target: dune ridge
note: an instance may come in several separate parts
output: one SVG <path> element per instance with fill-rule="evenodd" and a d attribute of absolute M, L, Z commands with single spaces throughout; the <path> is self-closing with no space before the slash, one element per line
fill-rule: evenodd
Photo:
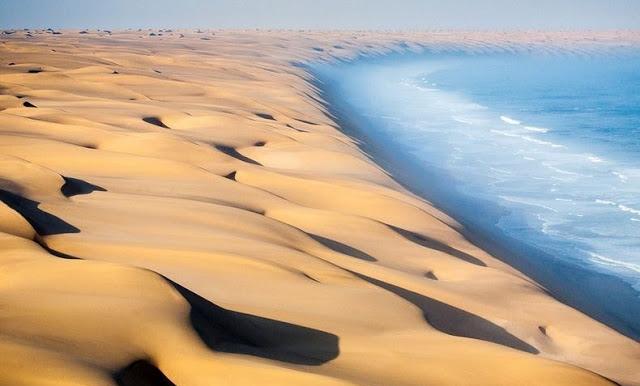
<path fill-rule="evenodd" d="M 463 238 L 457 222 L 399 185 L 358 147 L 358 141 L 343 134 L 330 115 L 313 78 L 300 63 L 421 50 L 546 50 L 549 54 L 588 53 L 595 46 L 613 49 L 640 43 L 639 33 L 624 31 L 593 33 L 452 32 L 406 33 L 282 31 L 42 31 L 0 34 L 0 359 L 0 385 L 385 385 L 612 385 L 640 385 L 640 344 L 550 297 L 541 286 Z"/>

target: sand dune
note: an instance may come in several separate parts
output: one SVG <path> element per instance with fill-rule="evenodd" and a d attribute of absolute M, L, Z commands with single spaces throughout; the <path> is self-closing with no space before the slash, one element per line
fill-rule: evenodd
<path fill-rule="evenodd" d="M 314 60 L 349 59 L 363 53 L 380 55 L 396 50 L 516 50 L 540 46 L 586 52 L 594 45 L 611 47 L 640 41 L 636 34 L 619 32 L 597 34 L 451 33 L 380 34 L 358 32 L 94 31 L 22 31 L 2 36 L 0 47 L 0 369 L 0 385 L 442 385 L 602 385 L 611 384 L 640 385 L 640 344 L 550 297 L 542 287 L 465 239 L 457 222 L 400 186 L 359 149 L 357 141 L 344 135 L 330 117 L 311 76 L 297 63 Z"/>

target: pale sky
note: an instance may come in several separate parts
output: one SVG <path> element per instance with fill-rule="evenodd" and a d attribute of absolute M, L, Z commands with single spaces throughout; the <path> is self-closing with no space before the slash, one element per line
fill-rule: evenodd
<path fill-rule="evenodd" d="M 106 28 L 111 29 L 136 28 L 258 28 L 365 29 L 433 29 L 437 28 L 488 29 L 640 29 L 640 0 L 384 0 L 140 0 L 0 0 L 0 28 Z"/>

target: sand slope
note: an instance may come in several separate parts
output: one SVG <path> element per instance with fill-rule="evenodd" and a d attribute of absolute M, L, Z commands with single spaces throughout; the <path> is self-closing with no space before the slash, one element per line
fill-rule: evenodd
<path fill-rule="evenodd" d="M 587 50 L 586 41 L 603 45 L 638 40 L 633 33 L 613 33 L 588 36 L 565 34 L 389 34 L 293 32 L 127 31 L 118 33 L 65 31 L 61 34 L 22 31 L 0 37 L 0 356 L 0 385 L 400 385 L 607 385 L 611 381 L 640 386 L 640 345 L 548 296 L 537 284 L 462 238 L 457 222 L 399 186 L 340 131 L 327 114 L 319 94 L 297 61 L 355 57 L 358 52 L 383 53 L 393 49 L 463 46 L 476 51 L 498 47 L 507 50 L 527 42 L 552 47 L 570 43 L 575 50 Z"/>

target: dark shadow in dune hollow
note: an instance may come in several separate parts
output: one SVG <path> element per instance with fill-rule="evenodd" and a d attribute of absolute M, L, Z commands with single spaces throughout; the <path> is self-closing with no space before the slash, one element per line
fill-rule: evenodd
<path fill-rule="evenodd" d="M 480 266 L 486 267 L 485 263 L 479 259 L 471 255 L 459 250 L 437 240 L 397 227 L 391 226 L 389 225 L 390 228 L 408 240 L 430 249 L 436 250 L 453 256 L 466 262 Z"/>
<path fill-rule="evenodd" d="M 424 274 L 425 278 L 427 278 L 431 280 L 438 280 L 438 277 L 436 276 L 434 272 L 430 271 L 425 273 Z"/>
<path fill-rule="evenodd" d="M 147 123 L 163 128 L 168 129 L 170 129 L 170 127 L 169 127 L 162 122 L 158 117 L 145 117 L 141 119 Z"/>
<path fill-rule="evenodd" d="M 537 349 L 508 332 L 503 328 L 479 316 L 439 301 L 400 287 L 351 271 L 355 275 L 364 280 L 396 295 L 413 304 L 421 310 L 427 323 L 436 329 L 444 333 L 455 336 L 477 339 L 487 341 L 534 354 L 540 353 Z"/>
<path fill-rule="evenodd" d="M 29 223 L 40 236 L 44 236 L 68 233 L 80 233 L 79 229 L 56 216 L 46 212 L 38 208 L 39 202 L 31 200 L 5 190 L 0 189 L 0 200 L 17 212 Z"/>
<path fill-rule="evenodd" d="M 309 131 L 301 129 L 300 129 L 293 126 L 289 124 L 286 124 L 286 127 L 290 128 L 299 132 L 307 133 Z"/>
<path fill-rule="evenodd" d="M 114 375 L 114 379 L 119 386 L 175 386 L 159 369 L 149 362 L 145 360 L 138 360 L 118 372 Z"/>
<path fill-rule="evenodd" d="M 239 153 L 235 148 L 223 145 L 214 145 L 215 148 L 223 153 L 228 155 L 241 161 L 257 165 L 262 166 L 260 163 Z"/>
<path fill-rule="evenodd" d="M 307 233 L 309 236 L 322 244 L 328 248 L 338 252 L 344 254 L 348 255 L 352 257 L 367 261 L 374 262 L 378 261 L 376 258 L 360 250 L 334 240 L 317 235 L 309 233 Z"/>
<path fill-rule="evenodd" d="M 57 257 L 65 259 L 74 260 L 82 260 L 82 258 L 67 254 L 53 249 L 48 246 L 45 241 L 40 238 L 36 238 L 36 242 L 44 249 L 50 254 Z"/>
<path fill-rule="evenodd" d="M 106 191 L 106 189 L 96 185 L 87 182 L 83 180 L 71 177 L 64 177 L 65 183 L 61 188 L 61 192 L 67 197 L 71 197 L 77 195 L 89 194 L 95 191 Z"/>
<path fill-rule="evenodd" d="M 271 120 L 276 120 L 271 114 L 263 113 L 253 113 L 257 116 L 264 119 Z"/>
<path fill-rule="evenodd" d="M 310 125 L 318 125 L 318 124 L 307 120 L 295 118 L 296 121 Z"/>
<path fill-rule="evenodd" d="M 191 322 L 205 344 L 213 351 L 248 355 L 300 365 L 320 365 L 336 358 L 339 354 L 339 337 L 333 334 L 318 330 L 289 323 L 225 309 L 215 304 L 184 287 L 170 280 L 165 278 L 191 305 Z"/>

